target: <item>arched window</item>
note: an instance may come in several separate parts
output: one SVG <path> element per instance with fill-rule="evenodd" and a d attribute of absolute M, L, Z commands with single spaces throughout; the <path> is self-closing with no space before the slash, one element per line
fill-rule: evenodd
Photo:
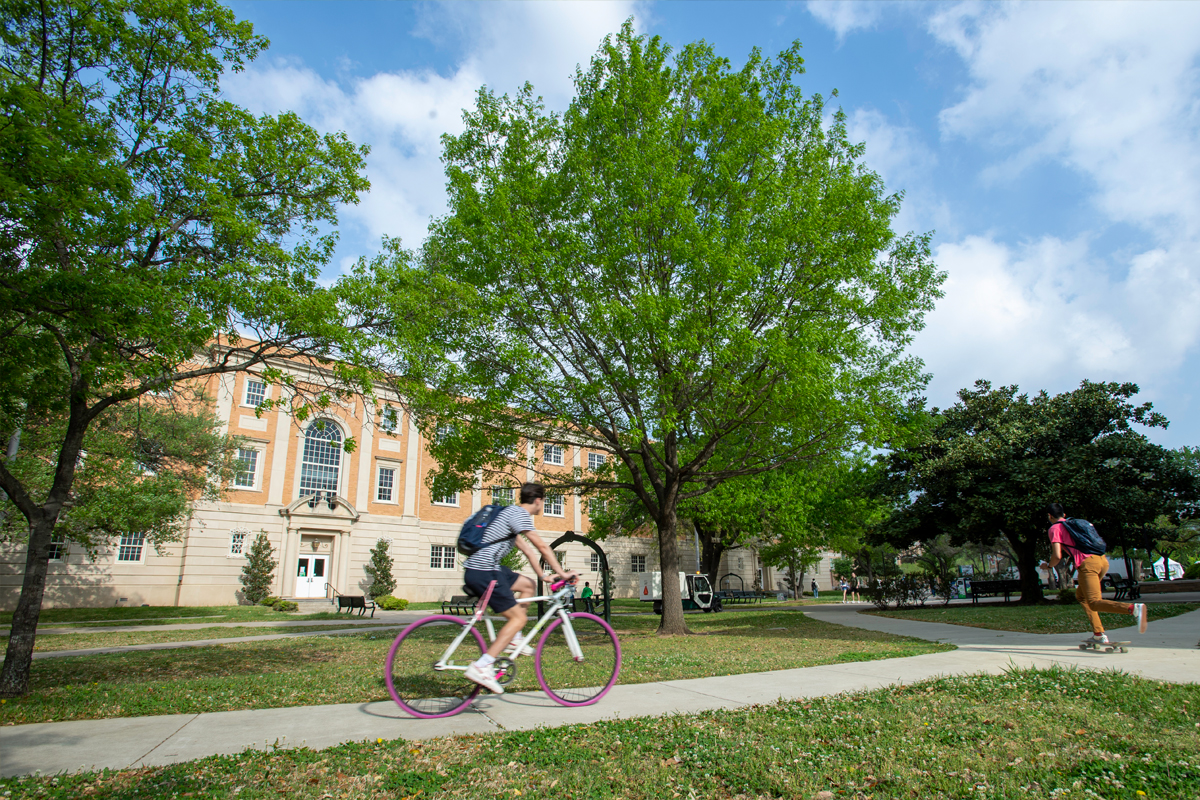
<path fill-rule="evenodd" d="M 311 424 L 305 434 L 299 492 L 300 496 L 324 492 L 338 493 L 339 485 L 340 458 L 342 451 L 342 433 L 337 425 L 327 420 L 318 419 Z"/>

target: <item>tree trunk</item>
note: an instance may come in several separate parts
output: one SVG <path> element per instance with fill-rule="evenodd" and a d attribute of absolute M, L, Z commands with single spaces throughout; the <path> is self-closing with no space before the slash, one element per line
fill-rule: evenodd
<path fill-rule="evenodd" d="M 673 504 L 666 509 L 657 522 L 660 551 L 660 565 L 662 581 L 662 615 L 658 632 L 661 635 L 685 635 L 690 633 L 685 623 L 682 606 L 678 576 L 679 570 L 678 545 L 676 536 L 677 526 L 677 515 Z"/>
<path fill-rule="evenodd" d="M 720 577 L 718 573 L 722 556 L 726 548 L 721 541 L 719 533 L 715 534 L 711 529 L 707 529 L 703 524 L 696 524 L 696 529 L 700 535 L 701 541 L 701 562 L 700 569 L 708 578 L 714 590 L 719 590 L 718 581 Z"/>
<path fill-rule="evenodd" d="M 37 627 L 46 584 L 48 568 L 48 549 L 56 523 L 43 519 L 31 526 L 22 590 L 13 616 L 10 636 L 0 677 L 0 697 L 20 697 L 28 692 L 31 665 Z"/>
<path fill-rule="evenodd" d="M 1029 536 L 1016 536 L 1010 537 L 1010 541 L 1016 551 L 1021 585 L 1021 595 L 1020 604 L 1026 605 L 1040 603 L 1044 598 L 1039 579 L 1037 549 L 1038 540 L 1037 534 Z"/>

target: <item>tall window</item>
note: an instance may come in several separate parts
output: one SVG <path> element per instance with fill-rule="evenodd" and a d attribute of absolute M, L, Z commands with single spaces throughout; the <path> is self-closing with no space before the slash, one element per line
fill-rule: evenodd
<path fill-rule="evenodd" d="M 431 550 L 431 554 L 430 565 L 432 569 L 444 569 L 448 570 L 455 569 L 455 547 L 444 545 L 432 545 Z"/>
<path fill-rule="evenodd" d="M 142 561 L 144 545 L 144 535 L 140 533 L 122 536 L 118 549 L 117 562 L 138 562 Z"/>
<path fill-rule="evenodd" d="M 554 444 L 544 444 L 544 462 L 548 464 L 557 465 L 563 465 L 563 450 L 562 446 Z"/>
<path fill-rule="evenodd" d="M 590 555 L 590 571 L 595 572 L 600 572 L 600 557 L 598 553 L 592 552 Z"/>
<path fill-rule="evenodd" d="M 62 536 L 58 534 L 52 534 L 52 538 L 48 550 L 48 557 L 50 561 L 65 561 L 68 553 L 68 547 L 67 540 Z"/>
<path fill-rule="evenodd" d="M 491 489 L 492 504 L 511 505 L 515 502 L 515 491 L 513 487 L 492 486 Z"/>
<path fill-rule="evenodd" d="M 598 470 L 604 466 L 606 462 L 606 457 L 604 454 L 596 453 L 588 453 L 588 468 L 591 470 Z"/>
<path fill-rule="evenodd" d="M 258 450 L 253 448 L 238 448 L 237 463 L 233 483 L 235 487 L 252 489 L 256 487 L 256 481 Z"/>
<path fill-rule="evenodd" d="M 395 468 L 381 466 L 378 470 L 377 491 L 377 501 L 394 502 L 394 496 Z"/>
<path fill-rule="evenodd" d="M 458 507 L 458 492 L 451 492 L 440 496 L 436 495 L 432 497 L 432 503 L 436 505 L 453 506 Z"/>
<path fill-rule="evenodd" d="M 323 492 L 338 493 L 339 485 L 340 458 L 342 451 L 342 434 L 337 425 L 327 420 L 318 419 L 311 424 L 306 432 L 302 458 L 300 489 L 300 496 Z"/>
<path fill-rule="evenodd" d="M 266 395 L 266 386 L 265 382 L 250 379 L 246 381 L 245 400 L 244 404 L 250 406 L 257 406 L 264 402 Z"/>
<path fill-rule="evenodd" d="M 544 499 L 543 513 L 548 516 L 563 517 L 563 495 L 546 495 Z"/>
<path fill-rule="evenodd" d="M 631 555 L 631 572 L 636 573 L 646 573 L 646 555 L 636 555 Z"/>
<path fill-rule="evenodd" d="M 243 557 L 246 553 L 246 542 L 248 535 L 247 531 L 233 530 L 231 533 L 230 547 L 228 557 Z"/>
<path fill-rule="evenodd" d="M 382 411 L 380 419 L 380 425 L 381 429 L 387 432 L 393 432 L 397 429 L 398 423 L 398 413 L 396 408 L 392 406 L 385 406 Z"/>
<path fill-rule="evenodd" d="M 560 550 L 558 551 L 554 551 L 555 557 L 564 570 L 567 569 L 566 562 L 566 550 Z"/>

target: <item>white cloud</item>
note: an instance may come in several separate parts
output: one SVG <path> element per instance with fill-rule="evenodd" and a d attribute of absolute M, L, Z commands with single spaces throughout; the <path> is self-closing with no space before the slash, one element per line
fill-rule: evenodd
<path fill-rule="evenodd" d="M 809 0 L 806 7 L 812 15 L 830 28 L 837 34 L 839 41 L 844 40 L 847 34 L 860 29 L 865 29 L 875 26 L 882 14 L 885 4 L 877 2 L 863 2 L 859 0 Z"/>
<path fill-rule="evenodd" d="M 1012 248 L 987 236 L 968 236 L 962 242 L 942 244 L 935 249 L 935 262 L 948 272 L 945 294 L 912 347 L 935 373 L 931 394 L 942 405 L 958 390 L 983 377 L 999 384 L 1018 383 L 1024 388 L 1068 389 L 1082 380 L 1161 380 L 1179 368 L 1200 333 L 1200 319 L 1193 313 L 1200 301 L 1200 280 L 1192 268 L 1194 252 L 1153 249 L 1128 260 L 1123 278 L 1109 280 L 1104 264 L 1091 253 L 1086 237 L 1067 242 L 1051 237 Z"/>
<path fill-rule="evenodd" d="M 1200 235 L 1200 71 L 1196 70 L 1200 47 L 1200 4 L 1190 3 L 1048 3 L 957 6 L 941 11 L 930 20 L 930 31 L 962 55 L 972 80 L 961 102 L 941 112 L 941 124 L 946 135 L 971 137 L 987 142 L 1002 155 L 985 176 L 1002 180 L 1045 159 L 1057 160 L 1096 182 L 1095 205 L 1110 219 L 1178 235 L 1181 223 L 1187 236 Z"/>
<path fill-rule="evenodd" d="M 227 76 L 222 87 L 231 98 L 259 114 L 291 110 L 322 131 L 345 131 L 354 142 L 371 145 L 367 172 L 373 186 L 357 205 L 344 209 L 343 220 L 361 225 L 371 241 L 360 243 L 364 253 L 384 234 L 401 237 L 407 247 L 415 247 L 424 239 L 430 218 L 445 212 L 445 173 L 440 161 L 442 133 L 461 133 L 463 109 L 473 107 L 476 92 L 484 84 L 498 93 L 513 93 L 528 80 L 552 109 L 564 109 L 573 94 L 572 78 L 577 64 L 587 66 L 605 34 L 613 33 L 638 9 L 634 2 L 522 3 L 447 4 L 427 8 L 415 34 L 434 39 L 454 38 L 467 44 L 461 61 L 445 76 L 432 71 L 398 71 L 335 82 L 323 78 L 300 62 L 279 60 L 257 64 L 242 73 Z"/>
<path fill-rule="evenodd" d="M 1088 378 L 1170 384 L 1200 340 L 1196 311 L 1200 298 L 1200 41 L 1200 4 L 1035 3 L 990 5 L 963 4 L 939 10 L 929 21 L 929 31 L 963 57 L 970 79 L 960 101 L 940 113 L 942 134 L 979 144 L 992 160 L 980 171 L 985 183 L 1007 181 L 1044 163 L 1057 163 L 1081 175 L 1087 188 L 1080 200 L 1096 209 L 1092 228 L 1069 241 L 1049 236 L 1022 244 L 998 242 L 992 235 L 974 235 L 936 248 L 936 261 L 950 273 L 945 295 L 914 346 L 935 375 L 931 396 L 941 403 L 977 378 L 1059 391 Z M 1132 226 L 1153 242 L 1134 251 L 1095 252 L 1101 235 L 1115 222 Z"/>

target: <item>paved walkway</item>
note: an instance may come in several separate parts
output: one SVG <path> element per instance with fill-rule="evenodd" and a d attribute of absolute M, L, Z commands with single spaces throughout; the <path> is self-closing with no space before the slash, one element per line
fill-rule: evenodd
<path fill-rule="evenodd" d="M 1148 634 L 1138 636 L 1134 628 L 1120 629 L 1114 637 L 1134 640 L 1134 650 L 1123 655 L 1078 650 L 1081 634 L 1036 635 L 1005 632 L 857 614 L 862 606 L 814 606 L 805 613 L 827 622 L 956 644 L 956 651 L 897 659 L 831 665 L 773 672 L 617 686 L 596 706 L 572 709 L 555 705 L 540 692 L 482 696 L 472 710 L 444 721 L 408 719 L 391 701 L 366 703 L 33 724 L 0 728 L 0 776 L 160 765 L 275 745 L 323 748 L 349 741 L 379 738 L 420 740 L 440 736 L 584 724 L 600 720 L 694 712 L 876 688 L 949 674 L 996 673 L 1010 666 L 1114 668 L 1164 681 L 1200 683 L 1200 610 L 1151 624 Z"/>

